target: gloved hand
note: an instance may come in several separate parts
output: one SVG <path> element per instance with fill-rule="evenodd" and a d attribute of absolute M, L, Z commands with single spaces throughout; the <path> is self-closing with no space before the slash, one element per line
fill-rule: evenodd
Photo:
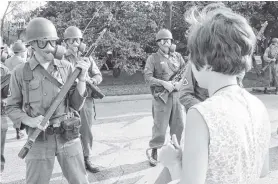
<path fill-rule="evenodd" d="M 82 71 L 81 72 L 78 77 L 79 80 L 84 81 L 85 81 L 88 74 L 88 70 L 91 64 L 90 60 L 88 59 L 90 58 L 84 57 L 86 58 L 82 58 L 82 60 L 77 61 L 77 63 L 76 67 L 81 68 Z"/>
<path fill-rule="evenodd" d="M 171 93 L 175 88 L 173 84 L 169 81 L 164 81 L 163 83 L 163 87 Z"/>

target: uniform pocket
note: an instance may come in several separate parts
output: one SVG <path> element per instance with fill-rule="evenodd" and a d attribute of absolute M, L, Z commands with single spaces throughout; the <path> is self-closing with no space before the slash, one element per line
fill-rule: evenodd
<path fill-rule="evenodd" d="M 165 106 L 164 102 L 161 101 L 163 100 L 157 99 L 153 99 L 153 109 L 154 111 L 163 112 L 165 111 Z"/>
<path fill-rule="evenodd" d="M 35 102 L 40 101 L 42 97 L 40 85 L 40 81 L 38 80 L 32 80 L 29 84 L 29 101 L 31 102 Z"/>
<path fill-rule="evenodd" d="M 83 152 L 83 150 L 80 139 L 78 138 L 76 139 L 74 139 L 70 141 L 65 142 L 65 144 L 63 146 L 64 155 L 66 155 L 68 157 L 72 157 L 77 155 Z"/>

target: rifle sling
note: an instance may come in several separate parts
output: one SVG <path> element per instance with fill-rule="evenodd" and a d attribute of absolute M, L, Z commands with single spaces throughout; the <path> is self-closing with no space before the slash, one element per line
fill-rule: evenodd
<path fill-rule="evenodd" d="M 64 85 L 62 84 L 55 78 L 50 74 L 40 65 L 38 65 L 38 70 L 46 77 L 50 80 L 50 82 L 57 86 L 59 88 L 60 88 Z"/>
<path fill-rule="evenodd" d="M 178 71 L 175 72 L 174 68 L 168 63 L 170 61 L 167 61 L 167 64 L 169 67 L 174 73 L 173 74 L 169 79 L 170 82 L 172 78 L 176 75 Z M 158 55 L 158 53 L 154 53 L 153 55 L 155 60 L 158 61 L 160 61 L 160 59 Z"/>
<path fill-rule="evenodd" d="M 11 74 L 6 75 L 4 78 L 2 75 L 1 80 L 1 90 L 8 85 L 9 85 Z"/>

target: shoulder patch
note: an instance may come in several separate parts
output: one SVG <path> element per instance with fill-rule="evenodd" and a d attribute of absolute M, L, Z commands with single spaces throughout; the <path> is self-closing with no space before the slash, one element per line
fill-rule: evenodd
<path fill-rule="evenodd" d="M 183 82 L 183 86 L 189 85 L 188 84 L 188 80 L 185 78 Z"/>

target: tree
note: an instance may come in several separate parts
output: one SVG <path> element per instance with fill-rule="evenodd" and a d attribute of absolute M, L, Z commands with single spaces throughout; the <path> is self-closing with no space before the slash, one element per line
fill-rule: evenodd
<path fill-rule="evenodd" d="M 146 2 L 140 1 L 106 1 L 102 2 L 96 1 L 49 1 L 40 11 L 36 10 L 32 11 L 31 17 L 41 16 L 50 19 L 55 25 L 57 29 L 59 37 L 63 37 L 64 30 L 69 26 L 73 25 L 78 27 L 82 30 L 86 29 L 84 36 L 84 40 L 87 45 L 94 43 L 100 32 L 105 28 L 107 29 L 95 52 L 95 56 L 100 66 L 104 62 L 107 51 L 113 51 L 113 59 L 115 66 L 125 70 L 131 74 L 140 68 L 141 63 L 146 60 L 148 54 L 156 51 L 157 48 L 155 40 L 155 34 L 162 28 L 167 28 L 171 29 L 177 47 L 177 51 L 184 55 L 188 55 L 187 46 L 187 39 L 185 35 L 189 25 L 184 21 L 184 13 L 191 7 L 195 5 L 201 8 L 212 2 L 198 1 L 175 1 L 171 2 L 151 1 Z M 277 11 L 278 6 L 276 2 L 266 2 L 262 1 L 252 2 L 248 2 L 237 1 L 235 2 L 225 1 L 224 4 L 246 17 L 250 22 L 254 29 L 259 30 L 263 22 L 267 19 L 269 22 L 266 32 L 267 37 L 273 37 L 277 33 L 276 29 Z M 112 19 L 108 24 L 108 17 L 113 15 Z"/>

